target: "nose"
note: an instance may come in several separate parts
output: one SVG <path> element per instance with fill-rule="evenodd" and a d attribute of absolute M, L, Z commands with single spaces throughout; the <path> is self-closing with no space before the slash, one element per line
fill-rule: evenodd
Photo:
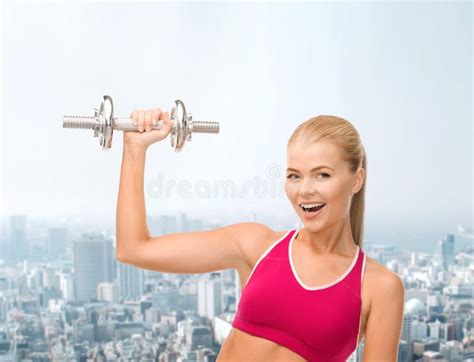
<path fill-rule="evenodd" d="M 298 190 L 298 194 L 299 192 L 300 196 L 311 195 L 315 194 L 317 191 L 314 182 L 311 181 L 313 180 L 307 179 L 305 180 L 303 180 L 299 189 Z"/>

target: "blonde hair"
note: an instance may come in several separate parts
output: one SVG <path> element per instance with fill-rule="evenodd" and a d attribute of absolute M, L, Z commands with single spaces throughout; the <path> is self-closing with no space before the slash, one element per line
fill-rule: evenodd
<path fill-rule="evenodd" d="M 309 142 L 325 141 L 329 141 L 333 142 L 340 147 L 342 157 L 348 164 L 351 172 L 355 173 L 360 167 L 364 169 L 366 175 L 362 187 L 357 193 L 352 196 L 350 210 L 350 218 L 352 235 L 356 244 L 361 248 L 363 243 L 364 229 L 365 187 L 367 176 L 367 162 L 366 153 L 358 132 L 350 122 L 343 118 L 331 115 L 321 115 L 311 118 L 300 124 L 293 132 L 288 141 L 288 146 L 298 140 Z"/>

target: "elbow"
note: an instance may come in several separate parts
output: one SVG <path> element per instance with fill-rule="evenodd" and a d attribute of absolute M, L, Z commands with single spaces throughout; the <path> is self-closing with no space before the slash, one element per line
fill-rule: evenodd
<path fill-rule="evenodd" d="M 125 258 L 125 254 L 121 249 L 117 248 L 116 251 L 116 258 L 119 262 L 124 263 L 126 263 Z"/>
<path fill-rule="evenodd" d="M 124 250 L 123 246 L 122 248 L 118 246 L 117 245 L 116 252 L 116 258 L 120 263 L 127 264 L 131 264 L 132 261 L 131 254 L 129 251 Z"/>
<path fill-rule="evenodd" d="M 141 249 L 139 245 L 135 244 L 132 246 L 124 247 L 124 243 L 117 242 L 116 253 L 116 259 L 120 262 L 124 264 L 128 264 L 138 266 L 142 257 L 140 255 L 140 251 Z"/>

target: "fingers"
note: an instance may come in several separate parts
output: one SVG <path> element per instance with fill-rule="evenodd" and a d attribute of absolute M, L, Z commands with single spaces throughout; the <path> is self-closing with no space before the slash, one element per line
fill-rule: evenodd
<path fill-rule="evenodd" d="M 138 112 L 139 114 L 138 110 L 133 110 L 130 116 L 130 117 L 132 120 L 132 124 L 135 126 L 137 126 L 138 122 Z"/>
<path fill-rule="evenodd" d="M 139 132 L 143 132 L 144 130 L 145 118 L 146 112 L 145 110 L 141 110 L 139 111 L 138 124 L 138 130 Z"/>
<path fill-rule="evenodd" d="M 145 123 L 145 129 L 148 133 L 149 132 L 151 131 L 153 126 L 157 124 L 157 122 L 159 119 L 162 112 L 160 108 L 154 108 L 156 109 L 151 109 L 147 110 L 146 114 Z"/>
<path fill-rule="evenodd" d="M 169 116 L 169 112 L 162 112 L 159 119 L 163 120 L 164 122 L 164 128 L 167 130 L 165 131 L 169 131 L 172 125 L 172 122 Z"/>
<path fill-rule="evenodd" d="M 152 127 L 152 110 L 148 109 L 146 112 L 145 117 L 145 130 L 146 132 L 150 132 Z"/>
<path fill-rule="evenodd" d="M 130 117 L 132 120 L 132 124 L 137 127 L 139 132 L 145 132 L 143 131 L 150 132 L 153 126 L 157 124 L 158 120 L 163 119 L 163 111 L 159 108 L 155 108 L 153 109 L 147 109 L 135 110 L 131 113 Z M 167 118 L 169 121 L 169 114 Z"/>
<path fill-rule="evenodd" d="M 152 124 L 155 125 L 157 124 L 158 120 L 159 120 L 162 113 L 162 110 L 160 108 L 156 108 L 153 110 L 152 119 Z"/>

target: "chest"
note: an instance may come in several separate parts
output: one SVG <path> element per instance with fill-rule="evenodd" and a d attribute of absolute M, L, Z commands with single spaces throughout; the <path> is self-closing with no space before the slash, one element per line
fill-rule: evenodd
<path fill-rule="evenodd" d="M 346 258 L 316 258 L 309 253 L 301 249 L 294 248 L 290 250 L 291 254 L 289 260 L 292 267 L 293 275 L 302 287 L 306 288 L 330 286 L 341 281 L 352 271 L 355 266 L 356 259 Z M 357 344 L 364 338 L 366 326 L 370 310 L 371 270 L 367 257 L 361 259 L 360 270 L 357 270 L 357 275 L 360 275 L 360 290 L 359 294 L 361 299 L 359 324 Z M 245 274 L 241 277 L 244 278 L 244 283 L 248 283 L 248 276 Z"/>
<path fill-rule="evenodd" d="M 251 290 L 246 290 L 247 294 L 258 293 L 252 296 L 261 300 L 266 291 L 271 291 L 279 288 L 283 292 L 278 299 L 285 298 L 287 293 L 291 293 L 293 289 L 285 288 L 283 283 L 270 279 L 257 281 L 256 268 L 263 268 L 270 269 L 277 273 L 289 275 L 291 285 L 295 287 L 298 292 L 306 287 L 326 286 L 340 279 L 349 271 L 355 259 L 340 260 L 318 259 L 306 256 L 309 254 L 294 249 L 292 257 L 285 260 L 278 260 L 268 261 L 264 259 L 259 260 L 258 251 L 252 256 L 251 265 L 245 264 L 238 272 L 242 292 L 246 287 L 250 278 L 261 287 L 252 286 Z M 338 319 L 346 317 L 351 318 L 354 314 L 354 310 L 360 310 L 360 316 L 358 322 L 358 333 L 357 344 L 364 338 L 367 321 L 370 309 L 369 278 L 365 273 L 368 268 L 365 263 L 359 266 L 361 272 L 360 299 L 359 305 L 355 302 L 357 298 L 353 295 L 347 299 L 346 303 L 341 302 L 338 307 L 330 307 L 330 304 L 319 303 L 316 297 L 310 305 L 316 308 L 324 308 L 329 312 L 324 315 Z M 334 323 L 335 329 L 333 334 L 339 334 L 338 325 Z M 308 291 L 307 296 L 312 296 L 313 291 Z M 267 304 L 271 301 L 264 300 L 263 304 Z M 345 314 L 349 309 L 353 312 Z M 305 309 L 309 314 L 312 310 Z M 338 299 L 346 299 L 339 296 Z M 364 258 L 364 262 L 369 263 Z M 291 274 L 287 272 L 291 269 Z"/>

